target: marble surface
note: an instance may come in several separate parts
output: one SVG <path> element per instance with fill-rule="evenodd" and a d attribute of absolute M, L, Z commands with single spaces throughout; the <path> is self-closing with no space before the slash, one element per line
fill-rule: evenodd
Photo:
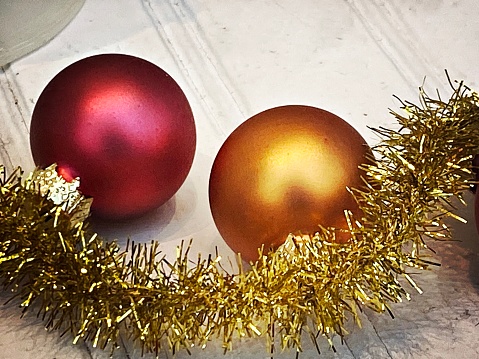
<path fill-rule="evenodd" d="M 417 89 L 425 81 L 426 89 L 438 89 L 446 96 L 450 93 L 444 69 L 455 79 L 464 80 L 470 87 L 479 88 L 479 60 L 479 2 L 475 0 L 342 0 L 228 0 L 224 1 L 202 0 L 87 0 L 78 14 L 58 36 L 33 53 L 0 68 L 0 160 L 9 170 L 19 164 L 27 170 L 33 169 L 28 137 L 30 118 L 37 98 L 50 79 L 70 63 L 90 55 L 102 53 L 124 53 L 144 58 L 163 68 L 179 83 L 189 99 L 197 122 L 198 138 L 197 154 L 190 175 L 176 196 L 156 212 L 133 222 L 114 224 L 95 222 L 97 231 L 124 244 L 128 235 L 141 242 L 160 240 L 165 255 L 172 256 L 180 240 L 194 238 L 192 252 L 213 253 L 216 247 L 226 256 L 232 254 L 215 229 L 209 210 L 207 188 L 209 173 L 215 154 L 229 133 L 247 118 L 267 108 L 288 104 L 303 104 L 324 108 L 344 118 L 357 129 L 371 145 L 378 141 L 367 127 L 395 126 L 388 108 L 397 109 L 399 105 L 392 95 L 414 101 L 418 98 Z M 479 358 L 479 239 L 475 231 L 472 210 L 470 206 L 459 210 L 469 221 L 467 225 L 452 224 L 455 242 L 433 244 L 440 267 L 413 275 L 425 293 L 420 295 L 411 288 L 412 301 L 393 306 L 395 318 L 366 311 L 362 315 L 363 328 L 349 324 L 350 332 L 342 344 L 339 338 L 335 339 L 336 353 L 323 340 L 321 358 Z M 81 343 L 73 345 L 69 336 L 60 337 L 58 332 L 47 332 L 32 312 L 22 318 L 16 302 L 0 307 L 0 358 L 23 359 L 93 359 L 108 358 L 110 354 Z M 233 352 L 223 355 L 221 343 L 213 341 L 205 350 L 193 349 L 193 358 L 270 358 L 264 340 L 256 338 L 235 343 Z M 125 340 L 113 358 L 141 358 L 140 352 Z M 305 337 L 305 347 L 299 358 L 318 358 L 315 347 Z M 275 353 L 275 358 L 295 358 L 295 352 Z M 180 352 L 176 358 L 190 357 L 186 352 Z M 159 358 L 170 358 L 171 354 L 166 351 Z M 8 293 L 2 293 L 0 300 L 5 302 Z"/>

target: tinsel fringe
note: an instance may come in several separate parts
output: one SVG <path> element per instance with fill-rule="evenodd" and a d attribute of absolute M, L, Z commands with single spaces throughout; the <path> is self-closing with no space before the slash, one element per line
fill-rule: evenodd
<path fill-rule="evenodd" d="M 323 228 L 313 236 L 289 237 L 277 251 L 263 256 L 246 271 L 240 261 L 238 273 L 229 273 L 221 266 L 221 256 L 200 257 L 193 263 L 189 257 L 187 244 L 178 249 L 176 260 L 172 263 L 161 257 L 159 244 L 141 245 L 130 244 L 123 252 L 115 242 L 105 241 L 89 229 L 87 221 L 89 202 L 76 191 L 78 182 L 67 183 L 57 176 L 54 167 L 36 171 L 23 181 L 20 169 L 7 177 L 2 166 L 0 184 L 0 276 L 6 289 L 11 290 L 24 309 L 36 308 L 49 328 L 72 333 L 74 342 L 87 340 L 102 348 L 117 346 L 120 333 L 125 333 L 145 351 L 158 354 L 165 342 L 173 352 L 196 345 L 205 346 L 213 338 L 221 338 L 225 350 L 230 350 L 236 337 L 263 335 L 272 349 L 275 338 L 280 338 L 282 348 L 294 347 L 300 352 L 302 334 L 307 333 L 315 343 L 319 334 L 326 336 L 332 345 L 331 336 L 346 334 L 345 323 L 349 312 L 358 321 L 358 310 L 366 306 L 378 312 L 390 311 L 388 304 L 410 298 L 400 279 L 405 278 L 416 290 L 421 290 L 408 274 L 407 268 L 427 268 L 429 263 L 426 238 L 445 240 L 451 235 L 443 219 L 453 215 L 451 201 L 454 196 L 463 202 L 462 195 L 472 184 L 471 160 L 479 150 L 479 96 L 461 83 L 453 85 L 453 93 L 448 101 L 430 98 L 420 88 L 420 105 L 404 102 L 400 113 L 392 113 L 399 123 L 400 130 L 374 129 L 383 139 L 374 149 L 376 164 L 367 166 L 369 191 L 351 190 L 365 215 L 357 219 L 346 213 L 353 238 L 346 244 L 334 243 L 334 231 Z"/>

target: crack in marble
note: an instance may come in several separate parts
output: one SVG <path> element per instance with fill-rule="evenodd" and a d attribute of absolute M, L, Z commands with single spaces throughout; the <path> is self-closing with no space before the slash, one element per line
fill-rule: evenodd
<path fill-rule="evenodd" d="M 149 0 L 144 0 L 143 5 L 157 32 L 184 73 L 184 77 L 189 83 L 215 126 L 215 130 L 223 137 L 233 129 L 226 126 L 230 118 L 238 117 L 244 120 L 244 106 L 236 95 L 233 86 L 229 84 L 225 73 L 219 69 L 221 66 L 211 48 L 207 44 L 202 33 L 189 23 L 191 9 L 185 4 L 166 2 L 162 5 L 169 8 L 168 15 L 156 9 L 158 5 Z M 177 20 L 178 24 L 182 24 L 181 29 L 175 27 L 176 32 L 168 27 L 168 16 L 172 17 Z M 184 43 L 189 43 L 193 45 L 186 51 Z M 209 93 L 215 93 L 214 97 L 208 96 Z"/>
<path fill-rule="evenodd" d="M 362 24 L 364 28 L 383 54 L 387 57 L 407 86 L 412 90 L 417 90 L 415 84 L 428 73 L 439 74 L 443 73 L 442 69 L 438 71 L 438 67 L 426 57 L 422 55 L 418 47 L 421 45 L 417 39 L 399 15 L 400 11 L 387 1 L 380 1 L 376 0 L 369 2 L 354 0 L 345 0 L 345 1 Z M 441 87 L 442 81 L 438 81 L 437 76 L 433 75 L 427 78 L 430 84 L 434 79 L 434 86 Z"/>
<path fill-rule="evenodd" d="M 28 134 L 29 130 L 26 119 L 28 110 L 26 109 L 29 108 L 25 105 L 26 101 L 19 90 L 20 87 L 18 83 L 15 79 L 15 75 L 10 65 L 2 67 L 4 77 L 7 85 L 7 89 L 9 92 L 16 110 L 20 116 L 20 120 L 25 129 Z"/>

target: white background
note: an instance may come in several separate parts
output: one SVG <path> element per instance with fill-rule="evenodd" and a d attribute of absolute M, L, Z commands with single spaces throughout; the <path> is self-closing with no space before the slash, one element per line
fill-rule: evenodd
<path fill-rule="evenodd" d="M 454 79 L 465 80 L 466 84 L 477 89 L 479 77 L 479 2 L 475 0 L 261 0 L 144 0 L 87 0 L 77 16 L 56 38 L 36 51 L 0 69 L 0 161 L 9 169 L 19 165 L 30 171 L 33 167 L 29 146 L 29 122 L 36 100 L 50 79 L 69 64 L 90 55 L 104 53 L 124 53 L 147 59 L 167 71 L 180 85 L 188 97 L 194 113 L 198 132 L 198 148 L 191 173 L 176 196 L 156 212 L 133 222 L 119 224 L 95 223 L 97 231 L 123 245 L 129 235 L 138 242 L 160 241 L 165 254 L 171 256 L 181 240 L 194 238 L 193 252 L 214 253 L 216 246 L 224 255 L 232 255 L 215 229 L 210 213 L 207 194 L 209 172 L 216 153 L 227 136 L 244 120 L 267 108 L 288 104 L 304 104 L 323 108 L 342 117 L 355 127 L 371 145 L 378 140 L 366 126 L 395 126 L 389 108 L 398 109 L 399 105 L 392 95 L 413 101 L 418 99 L 418 87 L 425 81 L 427 90 L 439 89 L 446 98 L 450 93 L 444 70 Z M 342 345 L 336 337 L 336 353 L 331 352 L 326 342 L 322 342 L 322 358 L 479 358 L 479 240 L 475 231 L 472 207 L 460 211 L 470 222 L 466 225 L 454 225 L 454 242 L 434 245 L 442 266 L 414 277 L 426 293 L 420 295 L 411 288 L 412 301 L 392 306 L 396 319 L 366 311 L 362 316 L 363 329 L 350 325 L 351 332 Z M 25 359 L 76 359 L 107 358 L 109 354 L 83 344 L 71 345 L 71 337 L 60 338 L 58 332 L 46 332 L 32 313 L 20 320 L 20 310 L 15 303 L 0 308 L 0 358 Z M 193 358 L 269 358 L 265 342 L 257 338 L 235 343 L 233 352 L 223 356 L 220 343 L 214 341 L 206 350 L 193 349 Z M 126 342 L 115 354 L 115 358 L 140 358 L 140 352 Z M 305 337 L 305 351 L 299 358 L 317 358 L 316 351 Z M 295 358 L 295 352 L 276 353 L 276 358 Z M 166 350 L 161 356 L 167 359 L 170 355 Z M 189 357 L 184 351 L 177 358 Z"/>

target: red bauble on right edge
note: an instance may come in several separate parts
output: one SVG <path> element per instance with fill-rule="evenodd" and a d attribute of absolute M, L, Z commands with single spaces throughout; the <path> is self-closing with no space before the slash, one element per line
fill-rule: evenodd
<path fill-rule="evenodd" d="M 478 235 L 479 233 L 479 196 L 477 192 L 476 191 L 475 198 L 475 222 Z"/>
<path fill-rule="evenodd" d="M 478 235 L 479 233 L 479 196 L 477 188 L 477 185 L 475 185 L 475 190 L 474 188 L 475 194 L 475 222 Z M 479 155 L 476 155 L 473 160 L 472 164 L 474 175 L 475 173 L 475 181 L 479 181 Z"/>
<path fill-rule="evenodd" d="M 330 112 L 313 107 L 292 105 L 269 109 L 254 116 L 242 124 L 230 135 L 221 148 L 214 162 L 210 177 L 209 190 L 210 205 L 215 224 L 226 243 L 246 260 L 251 261 L 258 259 L 258 251 L 263 245 L 265 251 L 276 248 L 283 243 L 289 234 L 313 234 L 319 229 L 318 225 L 340 229 L 337 233 L 337 242 L 346 242 L 350 237 L 343 210 L 351 210 L 356 217 L 362 216 L 357 204 L 346 187 L 359 188 L 365 186 L 362 178 L 366 173 L 357 167 L 369 161 L 372 156 L 371 150 L 359 133 L 345 121 Z"/>

